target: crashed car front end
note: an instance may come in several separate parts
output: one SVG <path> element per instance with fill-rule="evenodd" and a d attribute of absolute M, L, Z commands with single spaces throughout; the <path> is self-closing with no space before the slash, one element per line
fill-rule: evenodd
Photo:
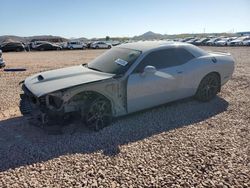
<path fill-rule="evenodd" d="M 23 84 L 22 87 L 23 92 L 20 96 L 21 100 L 20 101 L 20 110 L 23 115 L 27 115 L 38 120 L 43 124 L 45 124 L 50 120 L 48 119 L 53 119 L 62 117 L 64 113 L 63 106 L 63 101 L 61 97 L 61 92 L 58 92 L 38 97 L 35 95 Z"/>
<path fill-rule="evenodd" d="M 36 123 L 49 124 L 55 122 L 63 122 L 62 120 L 66 119 L 72 114 L 76 115 L 82 112 L 83 108 L 88 108 L 89 102 L 101 96 L 109 100 L 113 107 L 113 115 L 117 116 L 126 113 L 125 86 L 125 81 L 120 82 L 119 80 L 113 78 L 114 75 L 93 70 L 91 70 L 83 66 L 76 66 L 49 71 L 36 74 L 27 78 L 21 82 L 23 92 L 20 96 L 20 110 L 22 114 L 29 117 L 33 121 L 35 119 L 40 121 Z"/>

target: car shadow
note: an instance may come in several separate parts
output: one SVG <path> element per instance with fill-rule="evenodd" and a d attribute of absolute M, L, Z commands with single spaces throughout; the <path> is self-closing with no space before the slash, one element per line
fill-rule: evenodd
<path fill-rule="evenodd" d="M 117 119 L 109 126 L 98 132 L 93 132 L 78 124 L 73 124 L 68 126 L 64 134 L 58 135 L 52 135 L 48 134 L 37 127 L 29 125 L 27 121 L 24 117 L 19 117 L 11 118 L 6 120 L 0 121 L 0 171 L 4 171 L 9 169 L 32 164 L 39 162 L 46 161 L 63 155 L 79 153 L 85 154 L 99 151 L 108 156 L 114 156 L 120 153 L 119 147 L 126 144 L 151 137 L 151 136 L 186 126 L 203 121 L 227 110 L 228 102 L 218 96 L 210 102 L 204 103 L 198 102 L 192 99 L 187 99 L 167 104 L 162 106 L 126 116 Z"/>

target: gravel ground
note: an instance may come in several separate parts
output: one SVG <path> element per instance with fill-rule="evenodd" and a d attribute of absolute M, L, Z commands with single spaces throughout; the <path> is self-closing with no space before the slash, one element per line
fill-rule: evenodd
<path fill-rule="evenodd" d="M 19 91 L 18 82 L 33 73 L 50 69 L 86 62 L 103 52 L 102 50 L 94 51 L 45 52 L 27 53 L 4 53 L 4 58 L 9 67 L 19 67 L 24 65 L 28 68 L 28 72 L 18 73 L 8 73 L 0 72 L 1 82 L 0 108 L 1 112 L 0 119 L 0 187 L 132 187 L 250 187 L 250 84 L 250 48 L 207 48 L 207 50 L 222 51 L 229 51 L 236 60 L 236 69 L 232 80 L 223 87 L 221 92 L 215 99 L 208 103 L 201 103 L 191 99 L 186 99 L 117 119 L 112 125 L 99 132 L 91 132 L 77 124 L 73 124 L 66 128 L 63 135 L 49 135 L 34 126 L 29 126 L 26 119 L 21 116 L 17 108 Z"/>

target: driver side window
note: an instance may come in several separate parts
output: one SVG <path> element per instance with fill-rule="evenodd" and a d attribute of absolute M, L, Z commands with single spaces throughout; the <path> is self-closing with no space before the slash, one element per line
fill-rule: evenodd
<path fill-rule="evenodd" d="M 155 51 L 152 52 L 145 56 L 144 58 L 136 68 L 134 72 L 135 73 L 142 73 L 145 67 L 149 65 L 154 66 L 157 70 L 175 66 L 181 65 L 185 63 L 194 58 L 194 56 L 186 50 L 182 48 L 173 48 L 171 49 L 166 49 Z"/>
<path fill-rule="evenodd" d="M 136 68 L 135 71 L 135 73 L 142 73 L 145 67 L 149 65 L 154 66 L 157 70 L 165 67 L 165 63 L 169 58 L 171 55 L 171 49 L 166 49 L 168 50 L 160 50 L 152 52 L 145 56 L 144 58 Z"/>

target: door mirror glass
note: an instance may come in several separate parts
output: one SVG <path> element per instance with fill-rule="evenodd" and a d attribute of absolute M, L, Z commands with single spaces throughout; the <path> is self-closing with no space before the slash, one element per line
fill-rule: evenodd
<path fill-rule="evenodd" d="M 149 65 L 144 68 L 144 73 L 147 74 L 152 74 L 156 72 L 156 68 L 153 66 Z"/>

